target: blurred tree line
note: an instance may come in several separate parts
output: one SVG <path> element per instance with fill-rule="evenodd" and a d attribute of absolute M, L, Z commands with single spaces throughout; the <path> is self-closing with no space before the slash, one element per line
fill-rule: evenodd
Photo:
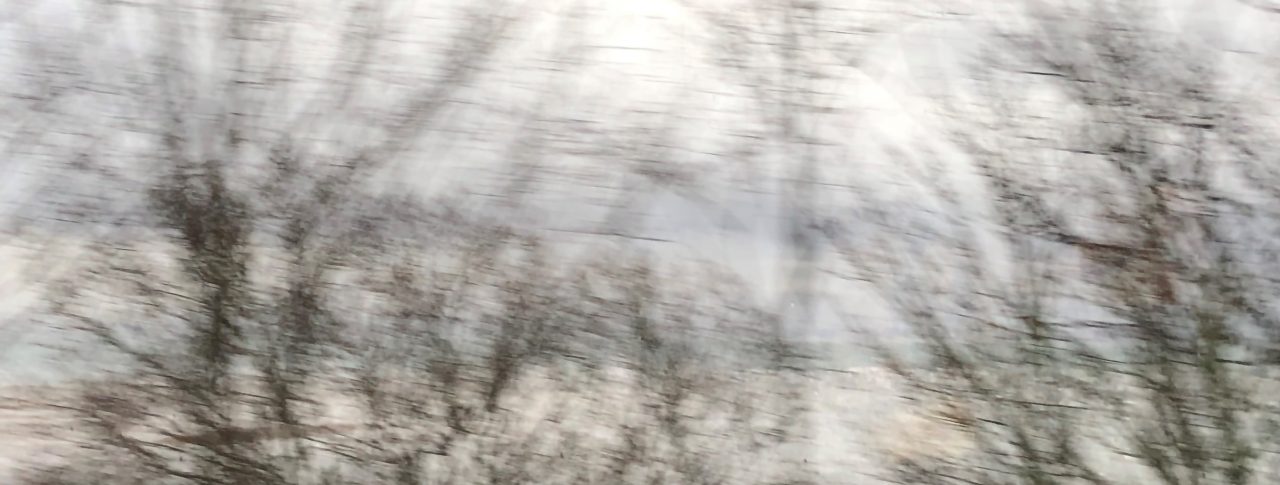
<path fill-rule="evenodd" d="M 960 163 L 921 140 L 893 151 L 936 211 L 914 211 L 876 190 L 870 154 L 843 150 L 829 132 L 841 78 L 862 70 L 874 38 L 902 24 L 957 15 L 935 6 L 866 7 L 816 1 L 669 2 L 693 24 L 724 83 L 747 101 L 725 166 L 778 188 L 782 257 L 778 301 L 762 301 L 734 270 L 715 263 L 665 260 L 650 251 L 634 217 L 639 192 L 662 190 L 714 210 L 709 177 L 673 155 L 684 107 L 674 104 L 618 138 L 588 138 L 574 155 L 597 158 L 629 185 L 610 197 L 589 251 L 565 250 L 546 238 L 531 203 L 544 176 L 566 166 L 558 141 L 634 120 L 596 120 L 597 129 L 546 122 L 546 110 L 569 92 L 583 66 L 587 3 L 490 0 L 429 5 L 372 0 L 327 9 L 272 2 L 94 2 L 76 3 L 74 36 L 51 37 L 37 25 L 22 32 L 20 92 L 10 93 L 7 157 L 44 155 L 51 178 L 27 209 L 94 229 L 67 273 L 49 277 L 42 323 L 59 330 L 65 365 L 84 373 L 72 392 L 43 403 L 70 423 L 49 435 L 71 445 L 24 468 L 25 483 L 335 484 L 340 483 L 840 483 L 877 480 L 905 483 L 1269 483 L 1277 474 L 1273 368 L 1277 355 L 1274 207 L 1280 206 L 1270 107 L 1263 101 L 1276 73 L 1268 62 L 1248 93 L 1236 88 L 1237 56 L 1168 31 L 1150 14 L 1166 6 L 1157 2 L 1027 2 L 962 20 L 988 33 L 928 117 Z M 914 447 L 879 451 L 879 470 L 820 470 L 805 458 L 815 451 L 809 411 L 825 386 L 797 336 L 817 319 L 834 279 L 876 296 L 913 337 L 909 348 L 888 341 L 879 325 L 850 316 L 848 337 L 899 376 L 907 406 L 933 424 Z M 415 194 L 396 166 L 447 164 L 435 149 L 470 137 L 458 105 L 506 101 L 487 81 L 530 23 L 554 3 L 554 62 L 523 123 L 498 147 L 503 183 L 483 211 L 456 193 Z M 836 200 L 830 173 L 850 166 L 867 176 Z M 949 433 L 960 443 L 944 450 L 924 444 Z M 857 129 L 877 121 L 856 112 Z"/>

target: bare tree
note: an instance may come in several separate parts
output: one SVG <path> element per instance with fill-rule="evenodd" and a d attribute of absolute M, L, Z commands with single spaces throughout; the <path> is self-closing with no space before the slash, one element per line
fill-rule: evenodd
<path fill-rule="evenodd" d="M 764 456 L 790 438 L 781 431 L 800 418 L 795 393 L 771 384 L 793 385 L 792 369 L 751 364 L 762 343 L 776 365 L 791 357 L 778 319 L 744 297 L 743 284 L 710 267 L 664 267 L 628 241 L 609 245 L 607 254 L 568 258 L 525 227 L 510 227 L 463 211 L 448 197 L 429 199 L 382 190 L 387 167 L 403 162 L 430 163 L 417 148 L 448 126 L 453 100 L 477 86 L 526 11 L 515 3 L 487 2 L 456 14 L 442 36 L 447 46 L 404 61 L 430 67 L 426 73 L 399 73 L 378 58 L 402 54 L 401 3 L 362 0 L 342 7 L 341 40 L 320 70 L 308 64 L 304 28 L 316 13 L 295 5 L 256 2 L 127 4 L 101 1 L 84 7 L 103 25 L 142 25 L 144 40 L 110 76 L 98 72 L 88 37 L 74 41 L 87 52 L 58 66 L 79 75 L 65 82 L 71 90 L 111 88 L 88 96 L 119 116 L 88 115 L 85 131 L 100 139 L 134 136 L 138 145 L 122 153 L 92 145 L 59 172 L 98 184 L 108 204 L 77 200 L 53 211 L 75 224 L 106 223 L 69 277 L 51 283 L 49 319 L 79 341 L 65 361 L 86 370 L 73 398 L 49 402 L 75 425 L 58 437 L 73 445 L 30 470 L 31 483 L 630 483 L 736 483 L 780 480 Z M 533 132 L 509 153 L 531 163 L 542 135 Z M 516 210 L 527 175 L 506 194 Z M 646 175 L 668 169 L 655 161 Z M 61 190 L 45 201 L 60 206 Z"/>
<path fill-rule="evenodd" d="M 981 106 L 951 104 L 954 115 L 970 127 L 951 131 L 980 173 L 998 231 L 991 240 L 971 223 L 948 228 L 926 253 L 907 256 L 900 247 L 874 256 L 888 258 L 878 277 L 885 295 L 915 331 L 926 353 L 924 370 L 905 361 L 904 353 L 886 350 L 890 364 L 912 384 L 912 399 L 944 403 L 952 425 L 970 436 L 974 449 L 951 456 L 906 458 L 894 465 L 897 480 L 913 483 L 1122 483 L 1136 480 L 1166 483 L 1263 483 L 1274 474 L 1266 423 L 1272 420 L 1266 374 L 1274 317 L 1267 304 L 1270 285 L 1261 255 L 1272 250 L 1258 235 L 1274 232 L 1270 193 L 1252 188 L 1267 163 L 1244 97 L 1225 88 L 1219 54 L 1160 31 L 1136 5 L 1097 1 L 1081 7 L 1037 5 L 1026 27 L 997 26 L 1000 36 L 973 72 Z M 1031 97 L 1031 80 L 1044 80 L 1050 94 Z M 953 199 L 957 192 L 939 184 L 934 192 Z M 868 253 L 851 247 L 847 252 L 866 262 Z"/>

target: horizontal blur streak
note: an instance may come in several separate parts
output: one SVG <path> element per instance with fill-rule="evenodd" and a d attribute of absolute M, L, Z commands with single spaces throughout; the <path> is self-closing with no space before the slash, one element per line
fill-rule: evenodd
<path fill-rule="evenodd" d="M 1152 0 L 899 2 L 886 0 L 341 0 L 336 2 L 61 0 L 0 5 L 0 301 L 0 440 L 20 444 L 0 454 L 0 482 L 36 484 L 819 483 L 1272 484 L 1278 476 L 1274 365 L 1280 360 L 1276 267 L 1280 173 L 1275 167 L 1280 6 L 1264 0 Z"/>

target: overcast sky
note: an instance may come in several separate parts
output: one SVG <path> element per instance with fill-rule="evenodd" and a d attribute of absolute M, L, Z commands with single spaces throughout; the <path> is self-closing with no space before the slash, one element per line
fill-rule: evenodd
<path fill-rule="evenodd" d="M 779 192 L 795 161 L 778 151 L 752 157 L 750 140 L 769 130 L 737 73 L 716 64 L 717 31 L 690 9 L 730 14 L 745 8 L 742 1 L 619 0 L 590 2 L 527 0 L 509 40 L 471 88 L 458 92 L 437 127 L 383 174 L 387 189 L 461 196 L 470 211 L 497 210 L 495 197 L 512 173 L 512 147 L 531 142 L 541 147 L 531 160 L 538 175 L 518 223 L 534 226 L 565 247 L 608 247 L 610 236 L 583 236 L 576 232 L 599 232 L 609 217 L 625 216 L 628 235 L 661 240 L 645 244 L 668 259 L 694 258 L 726 264 L 754 283 L 763 302 L 778 299 L 779 275 L 791 253 L 783 243 L 782 222 L 791 217 Z M 924 209 L 981 217 L 981 194 L 963 156 L 944 140 L 937 98 L 961 88 L 973 55 L 987 40 L 989 21 L 1015 19 L 1009 13 L 1019 2 L 955 1 L 832 1 L 818 28 L 825 50 L 805 52 L 805 63 L 824 78 L 813 83 L 828 112 L 804 116 L 799 131 L 821 142 L 818 202 L 823 213 L 859 225 L 859 204 L 871 199 L 897 207 L 906 219 Z M 30 230 L 60 238 L 85 238 L 86 225 L 58 224 L 45 209 L 65 199 L 94 200 L 107 212 L 136 210 L 118 191 L 147 177 L 143 165 L 132 162 L 145 142 L 107 122 L 122 110 L 109 88 L 127 86 L 130 74 L 146 65 L 140 54 L 162 42 L 143 15 L 88 8 L 92 1 L 62 0 L 42 2 L 8 2 L 0 13 L 0 76 L 6 149 L 0 181 L 0 215 L 43 221 Z M 1250 67 L 1276 62 L 1278 16 L 1264 0 L 1172 0 L 1155 2 L 1150 10 L 1172 33 L 1231 54 L 1242 90 L 1263 70 Z M 379 84 L 360 93 L 370 105 L 391 104 L 432 71 L 444 33 L 455 26 L 460 1 L 395 2 L 387 21 L 392 38 L 381 45 L 375 68 Z M 299 79 L 328 73 L 347 7 L 303 2 L 290 58 Z M 892 324 L 892 317 L 855 283 L 823 276 L 824 310 L 806 336 L 817 339 L 839 339 L 847 330 L 835 313 Z M 0 273 L 0 317 L 18 326 L 36 293 L 27 275 L 9 269 Z M 36 260 L 36 275 L 55 272 L 74 258 L 36 257 L 49 248 L 43 240 L 22 250 L 20 241 L 0 248 L 0 263 L 15 269 Z M 51 168 L 90 150 L 122 172 L 117 182 L 73 178 Z M 943 207 L 921 184 L 921 164 L 939 160 L 947 167 L 943 177 L 966 194 L 961 207 Z M 632 171 L 652 156 L 700 181 L 682 191 L 656 185 Z M 353 113 L 342 125 L 311 133 L 339 145 L 369 136 Z M 217 74 L 220 53 L 193 37 L 188 48 L 203 55 L 194 64 Z M 65 61 L 79 67 L 79 74 L 40 76 Z M 270 116 L 287 119 L 292 105 L 278 102 Z M 218 96 L 207 95 L 198 106 L 217 112 Z M 620 213 L 606 206 L 626 201 Z M 58 98 L 41 98 L 59 88 Z"/>

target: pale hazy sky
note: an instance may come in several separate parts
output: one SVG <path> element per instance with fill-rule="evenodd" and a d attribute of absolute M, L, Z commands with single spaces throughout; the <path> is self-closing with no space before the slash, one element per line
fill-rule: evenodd
<path fill-rule="evenodd" d="M 792 160 L 772 153 L 748 163 L 742 136 L 761 133 L 760 117 L 735 73 L 714 65 L 714 31 L 689 11 L 688 5 L 725 13 L 742 9 L 746 0 L 620 0 L 606 1 L 528 0 L 512 38 L 473 88 L 456 94 L 460 102 L 446 112 L 441 128 L 387 172 L 386 183 L 426 194 L 464 192 L 471 209 L 484 210 L 495 203 L 484 194 L 500 188 L 513 141 L 531 129 L 545 133 L 538 190 L 527 200 L 540 216 L 535 224 L 550 229 L 591 230 L 606 216 L 599 202 L 616 200 L 622 189 L 633 189 L 634 235 L 673 241 L 651 244 L 655 251 L 670 258 L 692 257 L 724 263 L 756 283 L 763 301 L 776 299 L 777 273 L 789 253 L 781 244 L 779 181 L 789 176 Z M 965 76 L 964 68 L 987 34 L 983 22 L 1002 17 L 1019 1 L 832 2 L 842 8 L 821 18 L 825 42 L 858 48 L 832 53 L 808 52 L 805 60 L 827 77 L 815 84 L 832 112 L 805 117 L 801 130 L 827 144 L 820 151 L 823 182 L 855 188 L 821 187 L 822 211 L 836 215 L 847 213 L 856 227 L 858 192 L 900 205 L 903 212 L 926 208 L 981 214 L 978 194 L 971 192 L 972 207 L 944 208 L 918 182 L 920 161 L 945 160 L 947 178 L 963 190 L 977 185 L 962 156 L 941 138 L 935 100 Z M 32 94 L 51 87 L 31 82 L 32 58 L 52 64 L 74 55 L 87 74 L 63 79 L 67 86 L 122 85 L 143 62 L 132 55 L 154 41 L 141 16 L 122 15 L 107 23 L 82 0 L 11 2 L 0 13 L 0 77 L 4 94 Z M 92 133 L 91 125 L 116 113 L 109 94 L 78 90 L 47 107 L 24 100 L 0 99 L 9 115 L 0 124 L 11 149 L 0 177 L 0 214 L 31 217 L 32 201 L 54 201 L 59 190 L 107 194 L 107 187 L 76 187 L 74 180 L 51 179 L 46 167 L 75 153 L 74 147 L 93 146 L 129 172 L 129 154 L 139 146 L 128 134 L 98 130 L 94 146 L 69 133 Z M 1150 8 L 1175 35 L 1235 53 L 1242 90 L 1262 71 L 1249 66 L 1276 61 L 1280 18 L 1263 0 L 1166 0 Z M 386 88 L 362 93 L 373 102 L 410 92 L 399 84 L 429 74 L 431 53 L 441 50 L 435 30 L 450 28 L 450 6 L 479 4 L 450 0 L 431 2 L 393 2 L 395 15 L 387 20 L 400 43 L 388 44 L 375 70 Z M 305 12 L 296 34 L 298 74 L 304 77 L 324 74 L 344 9 L 327 2 L 299 2 Z M 641 177 L 626 174 L 625 166 L 652 154 L 703 180 L 691 194 L 646 188 Z M 854 284 L 824 277 L 831 284 L 820 290 L 853 317 L 888 320 L 892 317 Z M 35 294 L 18 272 L 0 272 L 0 316 L 16 323 Z M 817 339 L 843 336 L 844 327 L 828 307 L 811 332 Z M 552 231 L 548 238 L 596 247 L 609 243 Z M 0 259 L 19 260 L 35 253 L 10 246 L 0 248 Z M 216 54 L 191 39 L 206 67 L 218 62 Z M 334 130 L 334 139 L 360 141 L 360 130 Z M 61 237 L 83 237 L 65 226 L 49 225 Z M 879 31 L 873 35 L 850 33 L 867 27 Z M 659 137 L 650 133 L 660 126 L 670 129 Z M 57 258 L 41 272 L 57 270 Z M 568 77 L 549 68 L 572 69 Z M 647 142 L 673 145 L 654 150 Z"/>

